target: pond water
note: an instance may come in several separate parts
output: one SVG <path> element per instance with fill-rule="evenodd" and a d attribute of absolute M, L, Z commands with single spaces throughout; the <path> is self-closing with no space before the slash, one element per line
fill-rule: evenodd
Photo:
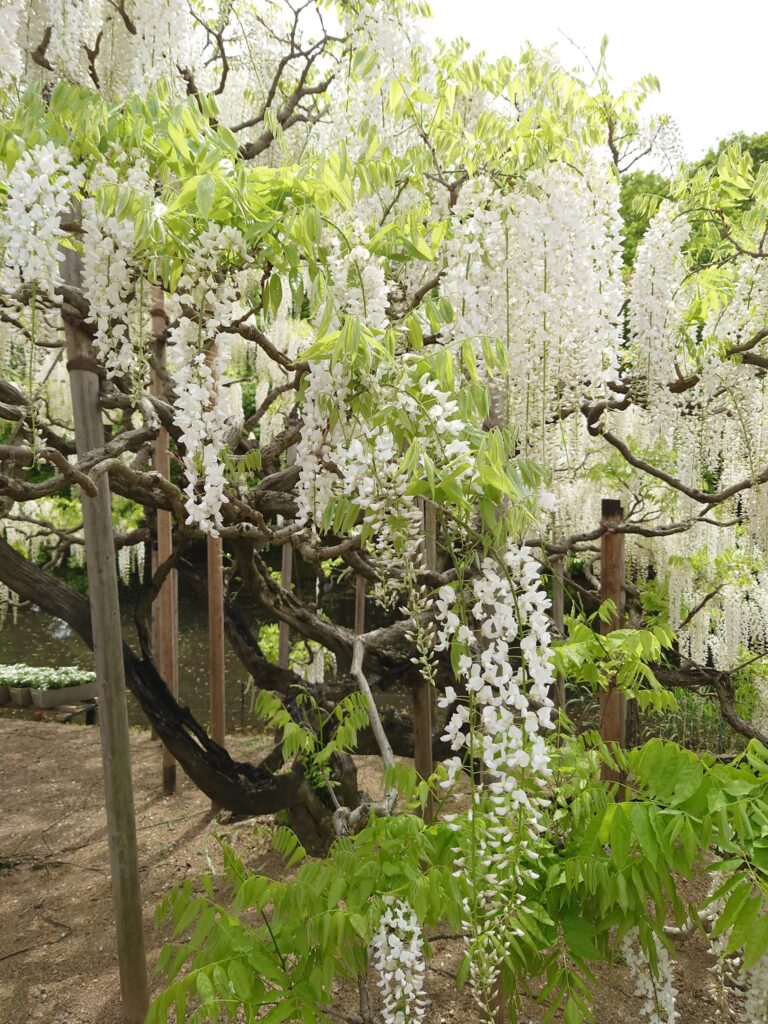
<path fill-rule="evenodd" d="M 48 615 L 35 606 L 27 606 L 18 610 L 15 623 L 9 615 L 0 633 L 0 664 L 24 663 L 34 666 L 76 665 L 88 669 L 93 669 L 93 654 L 65 622 Z M 197 719 L 207 726 L 209 716 L 207 618 L 206 602 L 179 587 L 179 700 L 190 708 Z M 226 727 L 229 732 L 251 728 L 253 724 L 250 712 L 251 697 L 248 691 L 249 675 L 227 645 L 225 652 L 226 666 Z M 132 725 L 148 726 L 147 720 L 134 698 L 129 694 L 129 718 Z M 130 610 L 123 617 L 124 637 L 138 650 L 135 629 Z"/>

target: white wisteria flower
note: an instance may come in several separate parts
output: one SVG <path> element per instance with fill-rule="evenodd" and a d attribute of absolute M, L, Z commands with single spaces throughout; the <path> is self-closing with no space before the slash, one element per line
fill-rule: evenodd
<path fill-rule="evenodd" d="M 52 301 L 58 301 L 57 289 L 61 284 L 60 265 L 64 258 L 59 246 L 66 233 L 62 228 L 62 219 L 73 197 L 84 182 L 84 170 L 73 163 L 71 155 L 67 149 L 49 142 L 22 152 L 8 178 L 8 197 L 0 229 L 5 273 L 11 287 L 21 284 L 33 285 Z"/>
<path fill-rule="evenodd" d="M 658 938 L 654 935 L 657 963 L 657 977 L 654 976 L 640 945 L 638 929 L 629 930 L 622 941 L 621 950 L 635 985 L 635 994 L 642 999 L 641 1014 L 649 1024 L 675 1024 L 680 1015 L 676 1008 L 677 990 L 674 985 L 674 964 L 666 948 Z"/>
<path fill-rule="evenodd" d="M 414 911 L 407 901 L 384 897 L 385 907 L 380 919 L 378 928 L 371 942 L 374 966 L 379 976 L 378 985 L 381 991 L 384 1024 L 416 1024 L 423 1019 L 426 1009 L 426 1000 L 423 993 L 425 968 L 423 956 L 423 935 Z"/>

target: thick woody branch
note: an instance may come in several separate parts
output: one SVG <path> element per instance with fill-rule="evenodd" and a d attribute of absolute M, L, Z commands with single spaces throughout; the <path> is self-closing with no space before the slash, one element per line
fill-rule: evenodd
<path fill-rule="evenodd" d="M 647 474 L 660 480 L 698 503 L 713 507 L 720 504 L 739 493 L 754 486 L 768 482 L 768 466 L 758 476 L 745 478 L 717 492 L 709 493 L 688 485 L 671 474 L 634 454 L 626 443 L 606 428 L 595 431 L 618 451 L 629 464 Z"/>
<path fill-rule="evenodd" d="M 681 668 L 655 668 L 654 673 L 657 679 L 667 687 L 678 687 L 690 689 L 704 690 L 714 694 L 719 703 L 722 716 L 735 732 L 749 739 L 755 739 L 768 747 L 768 737 L 752 723 L 745 720 L 737 713 L 735 703 L 735 688 L 733 674 L 706 668 L 691 663 Z"/>

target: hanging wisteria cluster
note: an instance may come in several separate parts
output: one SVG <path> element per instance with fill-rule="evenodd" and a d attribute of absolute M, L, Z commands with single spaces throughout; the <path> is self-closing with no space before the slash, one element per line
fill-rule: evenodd
<path fill-rule="evenodd" d="M 684 327 L 691 298 L 685 287 L 687 271 L 682 251 L 690 232 L 690 223 L 670 204 L 665 206 L 651 222 L 638 252 L 629 293 L 629 329 L 634 351 L 633 364 L 648 394 L 648 401 L 656 407 L 673 372 L 679 353 L 685 358 L 685 348 L 680 344 L 684 337 Z M 689 367 L 678 362 L 678 371 L 685 372 Z"/>
<path fill-rule="evenodd" d="M 406 363 L 398 367 L 383 361 L 374 372 L 365 372 L 359 384 L 366 397 L 359 415 L 351 416 L 347 405 L 352 394 L 349 368 L 341 361 L 332 364 L 326 361 L 310 365 L 303 407 L 303 431 L 295 454 L 299 475 L 297 487 L 298 525 L 311 528 L 317 536 L 325 526 L 326 516 L 340 498 L 349 500 L 360 514 L 354 529 L 367 537 L 367 547 L 378 563 L 404 572 L 422 563 L 423 511 L 411 489 L 412 473 L 405 461 L 403 448 L 388 422 L 395 409 L 408 418 L 411 445 L 419 449 L 419 465 L 439 465 L 444 474 L 471 486 L 475 455 L 469 441 L 470 425 L 461 417 L 456 399 L 427 373 L 419 375 Z M 400 588 L 397 573 L 392 573 L 375 592 L 384 603 L 390 603 Z"/>
<path fill-rule="evenodd" d="M 0 83 L 6 85 L 29 78 L 59 78 L 80 84 L 99 87 L 112 94 L 123 95 L 131 91 L 146 91 L 162 77 L 177 78 L 179 65 L 183 67 L 193 58 L 195 22 L 187 5 L 179 0 L 135 0 L 129 5 L 115 6 L 101 0 L 48 0 L 44 3 L 33 0 L 13 0 L 0 8 L 0 53 L 2 60 Z"/>
<path fill-rule="evenodd" d="M 459 644 L 458 678 L 466 697 L 449 686 L 438 703 L 452 710 L 443 736 L 459 754 L 444 764 L 448 774 L 443 786 L 451 786 L 468 757 L 481 763 L 488 780 L 476 789 L 471 814 L 480 817 L 481 827 L 475 846 L 456 862 L 456 870 L 469 875 L 472 895 L 465 900 L 464 913 L 471 982 L 480 1007 L 491 1007 L 506 950 L 506 935 L 515 933 L 515 916 L 525 912 L 521 884 L 526 874 L 536 878 L 532 868 L 523 866 L 537 859 L 536 841 L 541 831 L 541 813 L 547 799 L 541 792 L 552 770 L 544 735 L 552 726 L 552 670 L 549 600 L 541 585 L 540 567 L 528 549 L 510 543 L 501 563 L 486 557 L 472 583 L 467 609 L 456 604 L 457 592 L 450 586 L 442 588 L 436 600 L 438 628 L 435 647 L 438 651 Z"/>
<path fill-rule="evenodd" d="M 94 344 L 108 376 L 131 374 L 136 371 L 136 350 L 129 339 L 129 304 L 138 276 L 133 268 L 134 226 L 129 219 L 122 220 L 99 212 L 95 198 L 84 200 L 82 211 L 82 222 L 84 242 L 83 261 L 83 285 L 90 309 L 89 321 L 95 327 Z"/>
<path fill-rule="evenodd" d="M 379 976 L 377 983 L 381 993 L 384 1024 L 416 1024 L 423 1019 L 427 1006 L 424 990 L 425 963 L 423 956 L 423 937 L 417 917 L 408 903 L 388 898 L 380 918 L 378 929 L 371 942 L 374 966 Z"/>
<path fill-rule="evenodd" d="M 479 177 L 462 189 L 453 212 L 453 236 L 446 250 L 446 274 L 442 289 L 456 310 L 453 338 L 501 339 L 509 357 L 509 370 L 496 399 L 498 416 L 519 426 L 525 451 L 548 464 L 567 458 L 559 428 L 552 424 L 552 411 L 606 394 L 606 387 L 617 380 L 621 308 L 623 300 L 617 184 L 606 164 L 596 162 L 580 173 L 559 167 L 532 173 L 521 188 L 509 190 Z"/>
<path fill-rule="evenodd" d="M 7 287 L 13 291 L 17 285 L 26 285 L 52 301 L 60 301 L 57 289 L 61 283 L 60 265 L 63 259 L 60 244 L 66 233 L 62 225 L 73 195 L 84 182 L 84 170 L 74 165 L 70 154 L 65 147 L 47 143 L 29 149 L 20 156 L 8 178 L 8 196 L 2 225 L 3 273 Z"/>
<path fill-rule="evenodd" d="M 644 1020 L 651 1024 L 673 1024 L 681 1018 L 676 1008 L 677 991 L 674 984 L 674 965 L 665 946 L 654 936 L 656 955 L 656 973 L 652 972 L 650 966 L 641 948 L 637 929 L 632 929 L 622 940 L 621 951 L 635 985 L 635 993 L 642 1001 L 640 1012 Z"/>
<path fill-rule="evenodd" d="M 182 312 L 169 337 L 175 361 L 175 420 L 185 452 L 187 523 L 197 523 L 215 535 L 222 524 L 221 506 L 226 500 L 222 455 L 230 431 L 236 424 L 223 387 L 224 376 L 229 363 L 229 336 L 222 331 L 233 324 L 237 315 L 238 292 L 229 274 L 223 281 L 218 279 L 222 263 L 231 262 L 236 266 L 245 259 L 245 244 L 242 235 L 235 228 L 211 228 L 206 230 L 197 240 L 178 285 L 178 296 Z"/>
<path fill-rule="evenodd" d="M 746 973 L 745 1024 L 764 1024 L 768 1018 L 768 957 L 763 957 L 755 966 L 749 969 Z"/>

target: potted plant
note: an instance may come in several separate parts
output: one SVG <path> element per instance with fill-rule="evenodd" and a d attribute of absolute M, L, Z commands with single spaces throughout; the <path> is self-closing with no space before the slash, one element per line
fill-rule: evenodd
<path fill-rule="evenodd" d="M 96 680 L 95 673 L 74 666 L 52 667 L 36 667 L 25 665 L 0 666 L 0 685 L 7 687 L 13 705 L 21 707 L 31 703 L 40 708 L 54 707 L 63 704 L 77 703 L 94 698 L 96 694 Z"/>
<path fill-rule="evenodd" d="M 45 708 L 91 700 L 96 696 L 96 674 L 71 665 L 59 668 L 43 668 L 36 670 L 34 683 L 31 693 L 32 702 L 36 707 Z"/>
<path fill-rule="evenodd" d="M 23 707 L 32 704 L 31 693 L 31 688 L 30 684 L 20 683 L 18 685 L 9 687 L 10 695 L 12 704 L 18 707 Z"/>
<path fill-rule="evenodd" d="M 0 683 L 6 690 L 13 705 L 22 707 L 31 704 L 31 692 L 32 680 L 27 670 L 27 666 L 11 665 L 0 666 Z"/>
<path fill-rule="evenodd" d="M 0 705 L 3 705 L 9 703 L 11 699 L 10 694 L 10 690 L 7 684 L 3 682 L 0 682 Z"/>

